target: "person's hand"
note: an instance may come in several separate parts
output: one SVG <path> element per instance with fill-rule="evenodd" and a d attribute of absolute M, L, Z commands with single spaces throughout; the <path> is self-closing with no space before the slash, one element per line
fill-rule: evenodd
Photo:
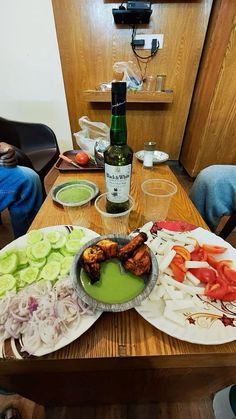
<path fill-rule="evenodd" d="M 0 166 L 16 166 L 17 162 L 15 150 L 13 146 L 5 142 L 0 142 Z"/>

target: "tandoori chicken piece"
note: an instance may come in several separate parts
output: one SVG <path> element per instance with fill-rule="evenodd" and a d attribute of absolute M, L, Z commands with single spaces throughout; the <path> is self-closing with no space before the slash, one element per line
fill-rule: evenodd
<path fill-rule="evenodd" d="M 132 256 L 135 250 L 142 246 L 143 244 L 147 239 L 147 234 L 143 232 L 140 232 L 139 234 L 132 239 L 126 244 L 119 249 L 118 256 L 121 260 L 125 260 Z"/>
<path fill-rule="evenodd" d="M 88 275 L 90 279 L 91 284 L 95 283 L 95 282 L 99 281 L 100 277 L 100 264 L 96 262 L 93 263 L 85 264 L 84 263 L 83 267 L 85 271 Z"/>
<path fill-rule="evenodd" d="M 100 247 L 103 251 L 106 257 L 106 259 L 114 258 L 117 257 L 118 251 L 118 243 L 113 241 L 109 239 L 103 239 L 105 240 L 101 240 L 95 244 Z"/>
<path fill-rule="evenodd" d="M 82 263 L 85 264 L 91 264 L 91 263 L 104 261 L 106 258 L 106 257 L 103 251 L 99 246 L 95 245 L 91 246 L 89 246 L 89 247 L 85 249 L 82 255 Z"/>
<path fill-rule="evenodd" d="M 140 276 L 144 274 L 149 272 L 151 267 L 151 263 L 149 251 L 148 247 L 144 244 L 137 249 L 136 249 L 131 257 L 127 259 L 123 262 L 123 265 L 125 269 L 130 271 L 134 274 L 138 276 Z"/>

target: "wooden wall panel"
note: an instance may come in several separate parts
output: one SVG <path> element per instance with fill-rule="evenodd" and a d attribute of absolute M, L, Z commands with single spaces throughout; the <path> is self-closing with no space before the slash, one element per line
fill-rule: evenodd
<path fill-rule="evenodd" d="M 153 60 L 148 65 L 146 75 L 167 74 L 166 88 L 174 88 L 174 102 L 170 104 L 127 104 L 127 115 L 129 143 L 135 151 L 142 148 L 145 140 L 157 140 L 158 148 L 169 153 L 172 159 L 178 159 L 199 63 L 212 4 L 212 0 L 194 0 L 196 1 L 158 2 L 153 4 L 153 13 L 149 25 L 139 26 L 137 33 L 164 33 L 164 48 L 160 50 Z M 100 0 L 52 0 L 53 5 L 65 86 L 72 132 L 79 131 L 78 118 L 83 115 L 87 115 L 91 120 L 106 122 L 109 126 L 110 114 L 110 104 L 91 103 L 85 102 L 82 97 L 82 90 L 93 89 L 102 81 L 110 81 L 115 78 L 112 68 L 115 61 L 136 61 L 130 46 L 131 38 L 131 30 L 127 25 L 117 26 L 113 23 L 112 8 L 118 7 L 119 3 Z"/>
<path fill-rule="evenodd" d="M 196 176 L 201 169 L 213 164 L 236 164 L 236 45 L 236 1 L 216 0 L 214 6 L 206 43 L 204 49 L 204 53 L 194 94 L 189 119 L 187 124 L 181 157 L 181 162 L 191 176 Z"/>

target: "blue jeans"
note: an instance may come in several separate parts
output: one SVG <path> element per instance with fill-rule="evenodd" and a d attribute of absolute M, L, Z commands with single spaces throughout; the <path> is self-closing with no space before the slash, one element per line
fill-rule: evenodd
<path fill-rule="evenodd" d="M 43 202 L 42 187 L 40 179 L 36 172 L 27 167 L 19 166 L 14 167 L 0 167 L 0 212 L 6 208 L 8 208 L 15 238 L 24 235 L 27 231 L 36 214 Z"/>
<path fill-rule="evenodd" d="M 197 177 L 190 192 L 190 197 L 193 202 L 205 221 L 212 230 L 216 228 L 222 216 L 236 213 L 236 166 L 230 165 L 212 165 L 201 171 Z"/>

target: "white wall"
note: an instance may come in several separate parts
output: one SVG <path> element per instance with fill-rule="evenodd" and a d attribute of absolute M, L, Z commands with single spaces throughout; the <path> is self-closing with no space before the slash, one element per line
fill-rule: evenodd
<path fill-rule="evenodd" d="M 0 116 L 10 119 L 28 122 L 41 122 L 51 127 L 56 134 L 61 152 L 73 148 L 72 142 L 60 60 L 51 0 L 0 0 Z"/>

